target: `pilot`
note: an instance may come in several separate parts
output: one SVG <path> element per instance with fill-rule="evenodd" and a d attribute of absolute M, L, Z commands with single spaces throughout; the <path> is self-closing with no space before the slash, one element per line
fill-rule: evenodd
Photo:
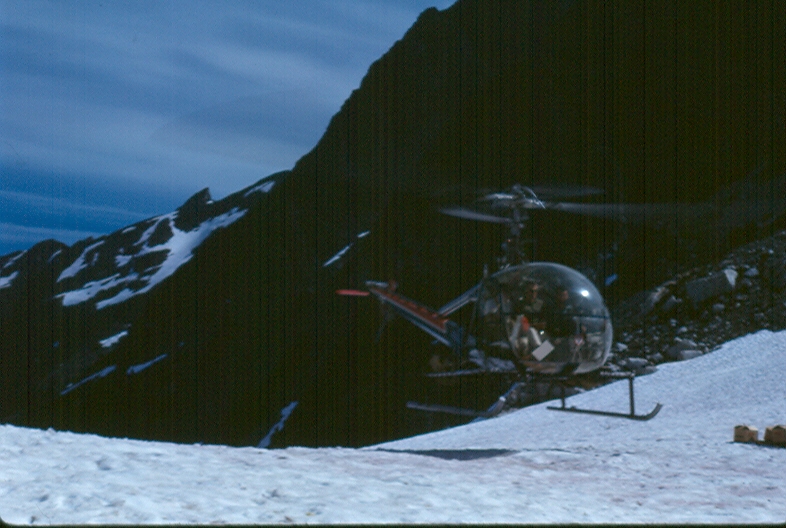
<path fill-rule="evenodd" d="M 587 329 L 580 322 L 579 309 L 571 302 L 570 293 L 566 288 L 562 287 L 557 289 L 555 301 L 546 314 L 548 322 L 549 334 L 552 338 L 555 346 L 569 352 L 568 362 L 581 362 L 587 351 L 585 345 L 587 338 Z"/>
<path fill-rule="evenodd" d="M 527 359 L 534 350 L 543 343 L 539 332 L 545 328 L 545 322 L 543 318 L 543 310 L 544 302 L 539 296 L 539 286 L 536 282 L 529 280 L 524 283 L 522 296 L 515 305 L 513 317 L 509 321 L 509 338 L 516 356 L 520 359 Z"/>
<path fill-rule="evenodd" d="M 568 290 L 564 287 L 558 289 L 555 298 L 555 302 L 553 307 L 547 315 L 549 326 L 549 334 L 555 337 L 561 337 L 572 336 L 577 333 L 577 324 L 574 318 L 575 310 L 573 306 L 570 302 L 570 295 Z"/>
<path fill-rule="evenodd" d="M 510 346 L 504 336 L 505 321 L 510 313 L 511 305 L 510 300 L 505 292 L 499 291 L 494 292 L 490 287 L 491 291 L 487 291 L 487 295 L 480 305 L 481 327 L 481 337 L 489 341 L 490 346 L 498 347 L 509 349 Z"/>
<path fill-rule="evenodd" d="M 527 317 L 531 325 L 539 327 L 543 326 L 542 312 L 544 303 L 543 299 L 539 297 L 539 285 L 535 282 L 529 281 L 525 283 L 523 298 L 520 301 L 521 303 L 518 311 Z"/>

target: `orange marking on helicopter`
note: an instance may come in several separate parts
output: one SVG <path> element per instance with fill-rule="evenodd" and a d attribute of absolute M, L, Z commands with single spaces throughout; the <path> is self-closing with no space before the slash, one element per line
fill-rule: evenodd
<path fill-rule="evenodd" d="M 365 291 L 348 289 L 340 289 L 336 291 L 336 294 L 340 295 L 349 296 L 368 296 L 369 292 Z"/>

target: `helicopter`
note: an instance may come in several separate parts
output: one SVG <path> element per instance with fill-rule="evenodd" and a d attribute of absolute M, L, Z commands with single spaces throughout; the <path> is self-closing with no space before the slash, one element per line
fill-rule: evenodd
<path fill-rule="evenodd" d="M 654 418 L 663 406 L 659 402 L 648 414 L 636 414 L 632 373 L 614 371 L 607 364 L 611 354 L 613 330 L 610 314 L 598 289 L 585 275 L 567 266 L 552 262 L 531 262 L 527 260 L 522 237 L 531 210 L 550 210 L 607 216 L 609 209 L 591 204 L 549 201 L 541 199 L 532 187 L 516 184 L 506 191 L 488 193 L 478 199 L 475 208 L 445 207 L 439 211 L 449 216 L 507 226 L 508 233 L 501 245 L 501 256 L 497 258 L 498 271 L 489 274 L 487 270 L 477 284 L 438 309 L 433 309 L 399 293 L 396 282 L 365 281 L 366 290 L 337 290 L 340 295 L 375 296 L 386 309 L 402 317 L 432 337 L 448 353 L 431 356 L 429 377 L 442 379 L 485 374 L 508 376 L 513 379 L 510 389 L 483 411 L 449 406 L 408 402 L 408 408 L 430 412 L 442 412 L 484 419 L 490 418 L 522 401 L 527 388 L 543 382 L 559 389 L 561 406 L 548 408 L 554 410 L 624 418 L 643 421 Z M 628 379 L 630 411 L 626 413 L 571 407 L 566 406 L 566 391 L 587 375 L 596 375 L 605 379 Z M 469 324 L 465 327 L 452 320 L 450 316 L 469 304 L 474 304 Z M 578 191 L 583 194 L 593 194 L 601 191 L 587 188 Z M 625 206 L 617 205 L 614 210 L 623 210 Z"/>

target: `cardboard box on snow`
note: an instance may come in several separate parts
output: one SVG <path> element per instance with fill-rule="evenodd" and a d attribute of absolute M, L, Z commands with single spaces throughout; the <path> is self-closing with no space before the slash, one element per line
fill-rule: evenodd
<path fill-rule="evenodd" d="M 734 427 L 734 442 L 758 442 L 758 428 L 746 425 L 739 425 Z"/>
<path fill-rule="evenodd" d="M 764 442 L 767 443 L 786 446 L 786 426 L 782 425 L 776 425 L 771 427 L 767 427 L 765 431 Z"/>

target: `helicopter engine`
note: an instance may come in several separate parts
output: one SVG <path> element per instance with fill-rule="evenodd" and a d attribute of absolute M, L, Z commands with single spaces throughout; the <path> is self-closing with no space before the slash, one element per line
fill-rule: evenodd
<path fill-rule="evenodd" d="M 486 354 L 506 356 L 528 370 L 545 374 L 580 374 L 596 370 L 605 363 L 610 353 L 613 332 L 609 313 L 599 292 L 589 279 L 574 269 L 555 263 L 535 262 L 506 268 L 484 279 L 478 292 L 471 332 L 478 340 L 477 344 Z"/>

